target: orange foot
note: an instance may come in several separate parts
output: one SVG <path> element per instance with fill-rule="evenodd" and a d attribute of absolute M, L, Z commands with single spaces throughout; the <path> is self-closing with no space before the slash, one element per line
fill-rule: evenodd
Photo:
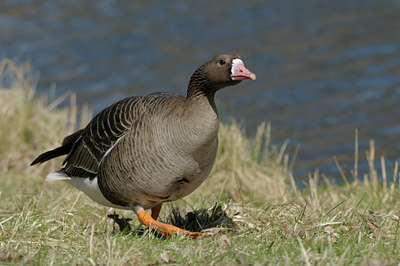
<path fill-rule="evenodd" d="M 195 238 L 202 237 L 206 237 L 210 236 L 209 234 L 205 233 L 195 232 L 191 232 L 177 227 L 172 225 L 163 223 L 156 220 L 149 214 L 144 211 L 145 210 L 140 210 L 137 215 L 139 220 L 144 226 L 155 229 L 161 233 L 166 236 L 168 236 L 174 233 L 180 233 Z"/>

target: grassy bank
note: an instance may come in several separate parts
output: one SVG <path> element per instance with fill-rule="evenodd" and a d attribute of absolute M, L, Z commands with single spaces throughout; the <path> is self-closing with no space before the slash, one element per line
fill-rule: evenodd
<path fill-rule="evenodd" d="M 46 172 L 59 168 L 60 160 L 35 167 L 29 167 L 31 160 L 42 151 L 57 146 L 65 135 L 73 131 L 80 120 L 85 125 L 91 114 L 85 109 L 79 118 L 73 94 L 68 94 L 56 99 L 35 96 L 37 77 L 28 64 L 15 65 L 5 58 L 0 64 L 0 180 L 0 264 L 89 264 L 138 265 L 175 263 L 180 264 L 307 264 L 379 264 L 396 265 L 400 262 L 400 188 L 398 164 L 388 165 L 383 158 L 375 159 L 373 141 L 365 156 L 370 166 L 368 173 L 357 172 L 358 152 L 352 169 L 341 169 L 344 185 L 333 185 L 327 178 L 317 172 L 310 174 L 308 188 L 300 192 L 295 186 L 291 174 L 291 163 L 284 146 L 278 148 L 270 143 L 271 129 L 265 125 L 260 126 L 254 139 L 247 139 L 240 125 L 235 122 L 221 125 L 219 151 L 215 167 L 211 175 L 198 191 L 182 200 L 166 205 L 161 214 L 162 220 L 172 220 L 176 223 L 192 223 L 209 228 L 217 235 L 204 239 L 192 240 L 184 237 L 160 238 L 148 231 L 140 232 L 134 229 L 140 228 L 133 212 L 116 210 L 120 216 L 131 218 L 131 230 L 120 232 L 118 226 L 106 216 L 115 210 L 95 204 L 84 195 L 63 183 L 43 183 Z M 70 101 L 69 108 L 58 108 L 61 101 Z M 375 169 L 375 160 L 382 164 L 381 171 Z M 178 208 L 183 218 L 176 214 Z"/>

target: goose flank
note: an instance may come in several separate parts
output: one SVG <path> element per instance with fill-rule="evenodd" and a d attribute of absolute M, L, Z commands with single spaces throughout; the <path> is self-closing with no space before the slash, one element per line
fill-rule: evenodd
<path fill-rule="evenodd" d="M 231 54 L 221 54 L 208 61 L 197 69 L 190 78 L 186 97 L 166 92 L 158 92 L 143 96 L 128 97 L 113 104 L 96 115 L 86 127 L 64 138 L 61 146 L 38 156 L 31 165 L 44 162 L 58 156 L 67 155 L 61 169 L 51 173 L 46 177 L 47 181 L 63 180 L 78 188 L 99 204 L 116 208 L 133 210 L 142 224 L 156 229 L 166 236 L 176 232 L 194 237 L 207 236 L 205 233 L 191 232 L 157 221 L 162 203 L 179 199 L 193 192 L 208 176 L 213 166 L 216 157 L 218 141 L 218 117 L 214 96 L 219 89 L 237 84 L 244 80 L 255 80 L 256 76 L 245 67 L 239 55 Z M 152 208 L 151 216 L 144 211 Z"/>

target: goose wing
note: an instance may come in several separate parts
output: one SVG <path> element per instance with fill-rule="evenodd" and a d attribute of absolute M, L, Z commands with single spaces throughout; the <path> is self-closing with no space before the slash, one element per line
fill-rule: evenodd
<path fill-rule="evenodd" d="M 143 97 L 131 97 L 120 101 L 101 111 L 87 126 L 76 139 L 72 147 L 63 163 L 65 165 L 63 171 L 70 176 L 81 177 L 88 177 L 92 178 L 97 175 L 99 164 L 108 151 L 113 148 L 114 144 L 122 137 L 126 134 L 135 122 L 135 117 L 138 117 L 137 113 L 141 112 L 140 107 Z"/>

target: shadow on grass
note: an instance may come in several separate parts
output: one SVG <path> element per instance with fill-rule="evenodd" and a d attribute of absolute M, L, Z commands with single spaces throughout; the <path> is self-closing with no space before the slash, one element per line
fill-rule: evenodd
<path fill-rule="evenodd" d="M 233 221 L 222 208 L 220 204 L 216 203 L 212 209 L 208 210 L 205 208 L 200 208 L 187 213 L 183 215 L 180 211 L 178 207 L 172 206 L 172 209 L 168 216 L 165 220 L 160 220 L 161 222 L 171 224 L 180 228 L 193 232 L 200 232 L 206 229 L 217 228 L 233 229 L 235 225 Z M 109 218 L 113 219 L 115 223 L 113 231 L 125 234 L 144 235 L 150 228 L 142 229 L 141 228 L 133 230 L 129 222 L 133 220 L 129 218 L 119 218 L 119 214 L 108 214 Z M 159 238 L 165 238 L 162 234 L 154 230 L 150 230 L 152 234 Z"/>

